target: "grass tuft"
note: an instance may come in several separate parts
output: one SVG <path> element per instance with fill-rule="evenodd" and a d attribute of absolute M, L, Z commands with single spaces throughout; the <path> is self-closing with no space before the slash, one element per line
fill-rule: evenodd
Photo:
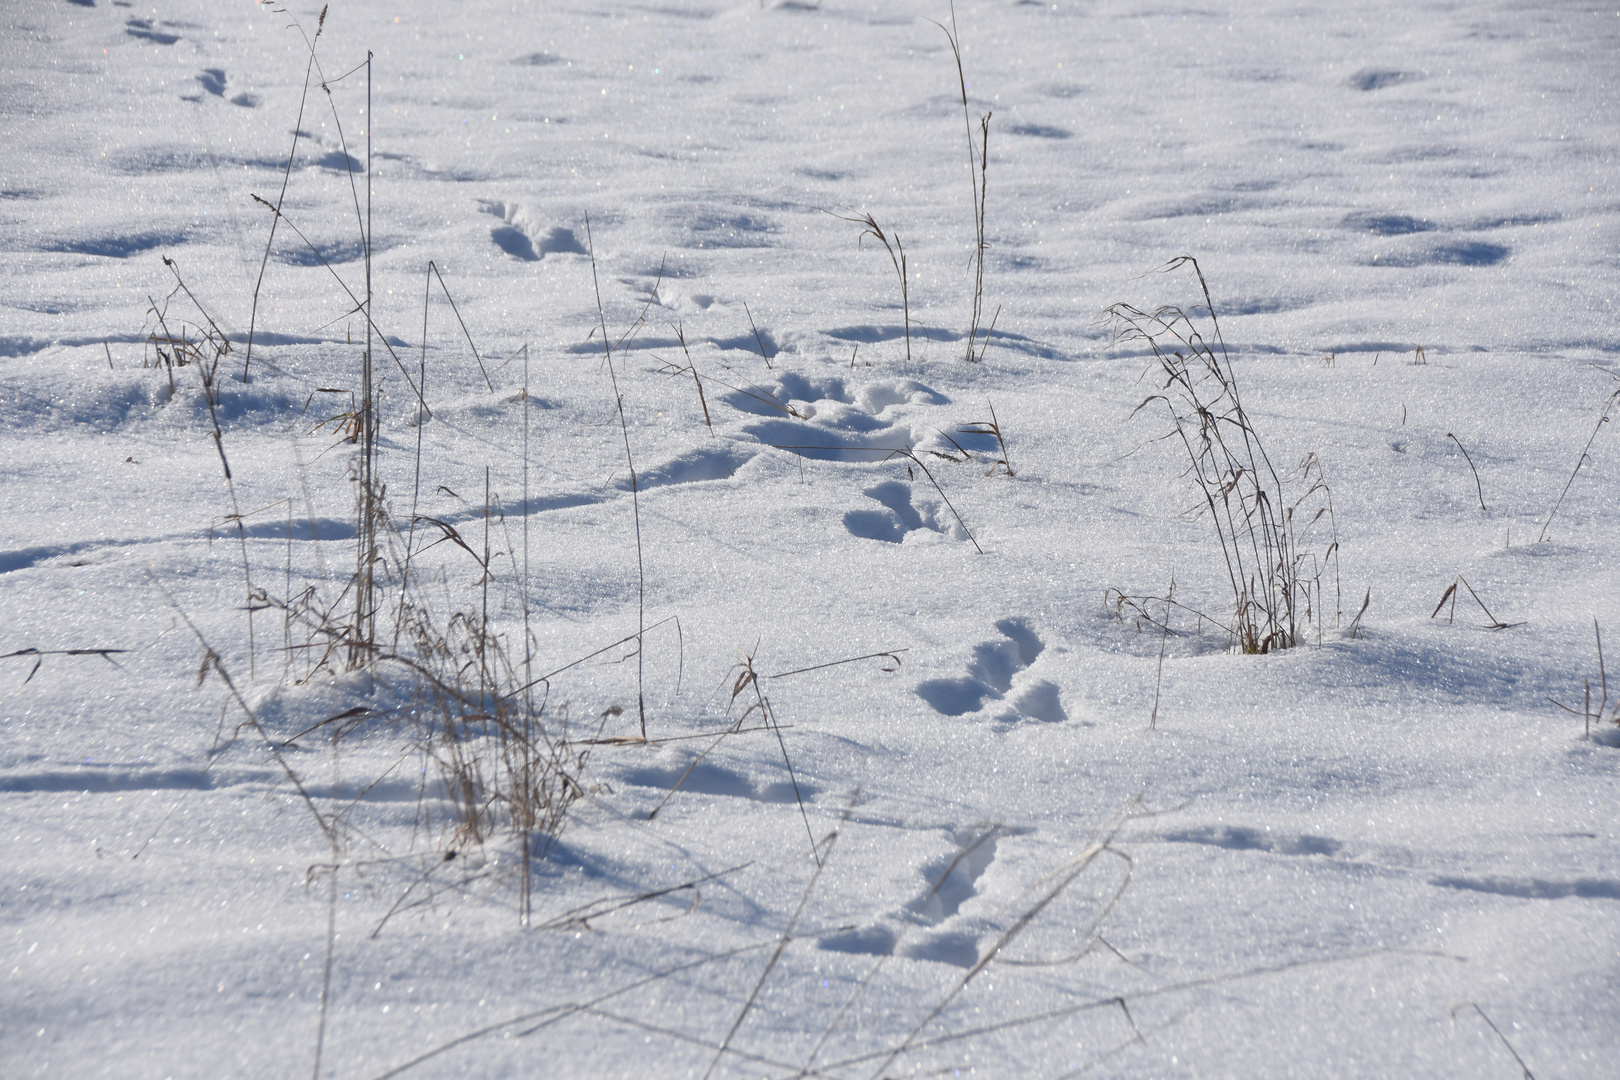
<path fill-rule="evenodd" d="M 1106 310 L 1116 343 L 1141 343 L 1150 350 L 1163 381 L 1159 391 L 1143 400 L 1135 412 L 1160 404 L 1172 424 L 1166 438 L 1180 442 L 1201 503 L 1191 512 L 1210 515 L 1225 562 L 1233 611 L 1229 620 L 1214 620 L 1225 625 L 1235 648 L 1246 654 L 1261 654 L 1301 644 L 1305 627 L 1322 616 L 1312 611 L 1312 588 L 1319 596 L 1322 562 L 1338 553 L 1336 536 L 1320 558 L 1306 552 L 1301 541 L 1322 517 L 1333 523 L 1331 498 L 1319 459 L 1309 454 L 1291 478 L 1305 492 L 1290 503 L 1282 477 L 1277 473 L 1244 406 L 1204 275 L 1195 258 L 1183 255 L 1160 269 L 1166 273 L 1190 266 L 1199 287 L 1210 333 L 1206 336 L 1192 310 L 1167 305 L 1150 311 L 1119 303 Z M 1147 617 L 1140 599 L 1109 589 L 1117 598 L 1116 608 L 1137 607 Z"/>

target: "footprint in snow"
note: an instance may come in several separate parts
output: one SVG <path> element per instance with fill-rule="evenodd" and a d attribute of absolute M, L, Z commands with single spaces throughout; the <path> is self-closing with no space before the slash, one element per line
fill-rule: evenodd
<path fill-rule="evenodd" d="M 1163 839 L 1170 842 L 1193 843 L 1215 846 L 1233 850 L 1252 850 L 1284 855 L 1335 855 L 1342 846 L 1338 841 L 1325 837 L 1308 834 L 1289 834 L 1243 826 L 1217 825 L 1213 826 L 1199 826 L 1163 834 Z"/>
<path fill-rule="evenodd" d="M 756 455 L 751 451 L 730 447 L 724 448 L 703 448 L 674 458 L 661 464 L 642 469 L 637 476 L 637 489 L 643 491 L 664 486 L 727 479 Z M 627 477 L 617 483 L 621 490 L 629 490 L 630 483 Z"/>
<path fill-rule="evenodd" d="M 951 717 L 981 711 L 990 701 L 1007 702 L 996 718 L 1006 723 L 1026 718 L 1056 723 L 1069 719 L 1061 701 L 1061 689 L 1049 680 L 1030 677 L 1028 670 L 1046 648 L 1044 643 L 1025 619 L 1008 617 L 994 624 L 1002 637 L 975 646 L 965 677 L 927 680 L 917 686 L 916 693 L 936 711 Z"/>
<path fill-rule="evenodd" d="M 686 246 L 699 249 L 729 248 L 734 249 L 767 247 L 780 228 L 776 221 L 758 214 L 740 212 L 730 209 L 696 207 L 671 213 L 671 225 L 688 233 L 689 239 Z"/>
<path fill-rule="evenodd" d="M 226 92 L 228 79 L 225 70 L 220 68 L 207 68 L 196 76 L 196 82 L 209 94 L 216 97 L 224 98 Z M 256 107 L 260 102 L 259 96 L 242 91 L 229 99 L 232 104 L 249 108 Z M 185 100 L 201 102 L 201 97 L 186 97 Z"/>
<path fill-rule="evenodd" d="M 953 536 L 962 532 L 941 503 L 926 504 L 921 508 L 914 505 L 911 486 L 895 479 L 866 489 L 864 494 L 885 508 L 881 510 L 859 509 L 844 514 L 844 525 L 853 536 L 897 544 L 903 542 L 907 534 L 921 529 Z M 964 533 L 956 538 L 966 538 Z"/>
<path fill-rule="evenodd" d="M 958 832 L 954 852 L 919 868 L 925 886 L 898 911 L 862 927 L 845 929 L 819 939 L 821 950 L 878 956 L 896 955 L 970 968 L 978 962 L 983 925 L 966 925 L 958 916 L 963 906 L 979 894 L 981 880 L 995 861 L 998 838 L 1026 831 L 994 826 Z"/>
<path fill-rule="evenodd" d="M 502 223 L 491 229 L 491 240 L 506 254 L 523 261 L 538 261 L 547 255 L 557 253 L 588 254 L 572 229 L 560 226 L 547 226 L 528 210 L 515 202 L 481 201 L 481 211 L 503 219 Z"/>
<path fill-rule="evenodd" d="M 743 429 L 761 442 L 811 459 L 845 461 L 883 461 L 899 450 L 909 450 L 923 441 L 907 421 L 890 407 L 909 404 L 945 404 L 949 400 L 916 380 L 885 380 L 854 388 L 842 377 L 807 378 L 791 373 L 778 373 L 772 382 L 745 387 L 722 396 L 722 400 L 734 409 L 763 417 Z"/>
<path fill-rule="evenodd" d="M 793 803 L 801 799 L 809 800 L 819 789 L 801 776 L 797 778 L 797 792 L 793 779 L 788 778 L 784 769 L 775 769 L 781 775 L 775 780 L 754 780 L 721 765 L 701 761 L 691 766 L 681 760 L 671 760 L 666 763 L 639 767 L 620 774 L 620 781 L 627 784 L 657 789 L 667 792 L 677 788 L 682 792 L 741 798 L 764 803 Z"/>
<path fill-rule="evenodd" d="M 157 27 L 152 20 L 132 17 L 127 20 L 125 33 L 132 37 L 162 45 L 172 45 L 180 40 L 180 35 L 168 32 Z"/>

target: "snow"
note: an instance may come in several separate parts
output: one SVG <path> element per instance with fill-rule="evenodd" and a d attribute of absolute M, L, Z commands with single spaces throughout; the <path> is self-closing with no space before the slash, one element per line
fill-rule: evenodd
<path fill-rule="evenodd" d="M 989 120 L 982 364 L 965 362 L 975 240 L 962 101 L 941 0 L 331 4 L 315 49 L 331 95 L 304 83 L 319 6 L 74 0 L 13 7 L 4 41 L 0 325 L 0 852 L 0 1071 L 9 1076 L 1228 1076 L 1611 1076 L 1620 1057 L 1620 729 L 1558 710 L 1602 697 L 1593 624 L 1619 633 L 1616 393 L 1620 11 L 1583 4 L 964 2 L 954 12 L 971 115 Z M 503 827 L 472 843 L 446 825 L 451 800 L 414 735 L 412 682 L 398 667 L 356 672 L 272 608 L 247 617 L 244 585 L 353 610 L 356 448 L 341 431 L 360 386 L 368 183 L 387 541 L 412 547 L 420 611 L 488 613 L 521 674 L 526 610 L 549 723 L 587 757 L 559 836 L 535 838 L 524 927 L 522 839 Z M 1331 490 L 1338 573 L 1326 568 L 1327 520 L 1301 531 L 1324 573 L 1299 647 L 1243 656 L 1216 624 L 1177 613 L 1171 636 L 1116 613 L 1107 591 L 1177 600 L 1222 621 L 1235 606 L 1215 533 L 1162 407 L 1132 411 L 1163 382 L 1141 342 L 1113 342 L 1105 307 L 1203 304 L 1185 254 L 1204 272 L 1248 417 L 1281 474 L 1314 453 Z M 150 335 L 207 325 L 178 279 L 231 339 L 211 409 L 195 364 L 165 370 Z M 905 248 L 907 308 L 888 252 L 848 219 L 868 215 Z"/>

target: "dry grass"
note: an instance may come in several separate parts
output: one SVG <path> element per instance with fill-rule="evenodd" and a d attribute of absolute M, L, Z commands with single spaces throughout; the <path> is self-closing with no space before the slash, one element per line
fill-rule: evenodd
<path fill-rule="evenodd" d="M 746 300 L 744 300 L 743 305 L 750 324 L 750 329 L 754 336 L 762 359 L 765 363 L 768 370 L 772 368 L 772 358 L 768 353 L 763 338 L 754 321 Z M 683 349 L 685 344 L 683 339 Z"/>
<path fill-rule="evenodd" d="M 1471 1008 L 1487 1025 L 1510 1054 L 1521 1069 L 1523 1080 L 1535 1080 L 1534 1075 L 1522 1057 L 1499 1027 L 1475 1001 L 1465 1001 L 1454 1006 L 1450 1011 L 1451 1019 L 1455 1021 L 1460 1011 Z"/>
<path fill-rule="evenodd" d="M 1583 466 L 1588 460 L 1592 444 L 1605 423 L 1609 422 L 1610 414 L 1620 399 L 1620 387 L 1608 394 L 1604 402 L 1593 430 L 1577 459 L 1570 475 L 1548 515 L 1538 538 L 1538 542 L 1548 541 L 1551 524 L 1576 477 Z M 1620 376 L 1610 375 L 1620 381 Z"/>
<path fill-rule="evenodd" d="M 713 422 L 708 406 L 702 378 L 690 353 L 682 323 L 671 324 L 671 330 L 675 333 L 686 361 L 685 365 L 678 366 L 662 360 L 662 372 L 672 377 L 687 374 L 692 375 L 705 423 L 712 437 L 714 430 Z"/>
<path fill-rule="evenodd" d="M 1478 594 L 1462 575 L 1458 574 L 1443 593 L 1430 617 L 1435 619 L 1441 609 L 1446 607 L 1449 600 L 1448 625 L 1454 622 L 1456 601 L 1459 595 L 1459 584 L 1466 590 L 1486 617 L 1487 621 L 1482 628 L 1497 631 L 1524 625 L 1523 623 L 1508 623 L 1495 618 Z"/>
<path fill-rule="evenodd" d="M 1620 699 L 1610 708 L 1610 698 L 1607 681 L 1600 626 L 1594 617 L 1594 634 L 1596 646 L 1600 695 L 1596 709 L 1592 708 L 1592 684 L 1590 679 L 1584 680 L 1583 706 L 1578 711 L 1553 699 L 1547 699 L 1553 704 L 1564 711 L 1582 717 L 1585 725 L 1585 737 L 1591 740 L 1594 720 L 1601 727 L 1606 721 L 1610 726 L 1620 729 Z"/>
<path fill-rule="evenodd" d="M 304 637 L 297 649 L 306 660 L 305 682 L 321 671 L 340 669 L 349 655 L 362 654 L 375 696 L 387 704 L 346 708 L 290 737 L 289 744 L 319 734 L 340 739 L 375 721 L 386 721 L 408 737 L 410 749 L 430 765 L 447 810 L 443 820 L 436 820 L 433 802 L 421 802 L 419 826 L 450 850 L 484 843 L 504 830 L 520 838 L 538 834 L 547 843 L 561 832 L 566 808 L 584 792 L 579 780 L 589 749 L 568 731 L 566 709 L 550 709 L 547 697 L 551 675 L 524 679 L 527 656 L 513 657 L 482 601 L 446 612 L 434 610 L 420 589 L 406 588 L 383 612 L 393 623 L 376 643 L 360 640 L 343 595 L 323 606 L 316 590 L 308 587 L 290 599 L 259 593 L 260 605 L 282 611 Z M 487 540 L 471 542 L 449 523 L 425 517 L 418 522 L 439 534 L 422 549 L 448 542 L 474 564 L 481 600 L 494 576 Z M 399 583 L 403 574 L 403 554 L 392 551 L 380 561 L 384 580 Z"/>
<path fill-rule="evenodd" d="M 946 35 L 956 64 L 965 125 L 975 231 L 975 243 L 973 261 L 974 283 L 969 330 L 966 336 L 965 361 L 981 363 L 999 312 L 999 306 L 981 342 L 979 336 L 983 307 L 984 257 L 989 246 L 986 237 L 986 204 L 989 124 L 993 113 L 988 111 L 978 120 L 979 136 L 976 144 L 967 90 L 953 1 L 950 7 L 950 27 L 932 20 Z"/>
<path fill-rule="evenodd" d="M 400 760 L 414 756 L 424 765 L 412 846 L 425 838 L 433 853 L 423 874 L 395 902 L 393 910 L 460 852 L 498 840 L 520 844 L 524 870 L 519 917 L 528 920 L 528 860 L 562 833 L 568 809 L 585 791 L 581 780 L 593 744 L 618 707 L 606 708 L 584 732 L 570 731 L 568 706 L 551 700 L 551 679 L 572 664 L 535 678 L 528 606 L 527 352 L 524 381 L 524 551 L 521 571 L 509 536 L 512 576 L 503 581 L 491 548 L 491 528 L 505 528 L 499 499 L 486 473 L 481 536 L 467 536 L 447 521 L 419 513 L 422 422 L 432 416 L 425 399 L 429 297 L 436 281 L 489 390 L 494 383 L 443 273 L 430 261 L 425 271 L 422 359 L 411 372 L 372 318 L 370 199 L 361 200 L 349 150 L 315 49 L 324 27 L 324 8 L 311 36 L 283 8 L 308 50 L 304 91 L 281 189 L 274 202 L 251 196 L 271 212 L 240 379 L 250 378 L 257 310 L 277 234 L 293 233 L 366 324 L 355 389 L 324 385 L 310 392 L 348 394 L 347 408 L 315 424 L 314 431 L 332 430 L 354 459 L 355 563 L 334 590 L 294 578 L 291 499 L 282 499 L 289 507 L 287 570 L 279 595 L 255 580 L 218 413 L 222 365 L 233 345 L 168 258 L 176 286 L 163 300 L 150 303 L 149 363 L 163 367 L 173 393 L 179 368 L 198 371 L 241 549 L 246 592 L 249 680 L 256 678 L 254 615 L 269 610 L 281 615 L 284 685 L 353 673 L 330 715 L 288 738 L 267 732 L 214 647 L 197 634 L 205 653 L 201 675 L 221 678 L 244 717 L 237 730 L 255 731 L 302 797 L 332 849 L 324 870 L 333 882 L 357 865 L 347 852 L 343 819 L 383 775 L 355 779 L 355 799 L 327 810 L 317 805 L 284 749 L 309 740 L 329 741 L 335 759 L 343 742 L 358 733 L 386 726 L 395 734 Z M 365 255 L 363 284 L 348 282 L 285 212 L 310 92 L 317 84 L 329 99 L 342 153 L 350 162 L 348 192 Z M 417 448 L 409 516 L 402 529 L 387 501 L 378 471 L 379 400 L 372 378 L 374 348 L 380 343 L 409 387 L 417 413 Z M 431 602 L 416 563 L 426 550 L 442 544 L 459 553 L 477 573 L 471 592 Z M 516 590 L 523 606 L 523 647 L 514 650 L 491 611 L 491 587 Z M 317 1070 L 329 997 L 329 978 L 322 995 L 322 1033 L 317 1039 Z M 637 656 L 647 628 L 643 616 L 632 639 Z M 332 914 L 329 909 L 328 977 L 331 969 Z M 184 317 L 175 315 L 175 304 L 191 305 Z M 370 58 L 366 90 L 370 116 Z"/>
<path fill-rule="evenodd" d="M 1016 475 L 1010 463 L 1010 456 L 1007 446 L 1007 441 L 992 404 L 987 401 L 987 407 L 991 417 L 989 421 L 974 421 L 960 429 L 960 433 L 992 436 L 996 440 L 999 456 L 992 464 L 987 475 L 994 476 L 998 469 L 1004 470 L 1006 476 L 1012 477 Z"/>
<path fill-rule="evenodd" d="M 911 340 L 909 310 L 909 287 L 906 257 L 899 234 L 895 233 L 892 241 L 869 212 L 860 216 L 830 215 L 862 227 L 858 237 L 858 248 L 868 235 L 881 244 L 890 257 L 901 287 L 904 326 L 906 367 L 911 368 Z"/>
<path fill-rule="evenodd" d="M 92 655 L 99 656 L 115 667 L 120 666 L 111 657 L 131 651 L 123 648 L 40 649 L 36 647 L 29 647 L 0 655 L 0 660 L 19 658 L 33 658 L 34 662 L 28 674 L 23 681 L 25 686 L 37 674 L 47 656 L 67 656 L 71 657 Z"/>
<path fill-rule="evenodd" d="M 162 261 L 175 277 L 176 285 L 161 303 L 149 298 L 148 314 L 158 328 L 146 335 L 146 346 L 155 353 L 167 372 L 171 400 L 176 391 L 174 368 L 194 365 L 199 376 L 212 430 L 211 435 L 221 466 L 231 506 L 228 520 L 234 524 L 238 539 L 245 587 L 250 679 L 256 675 L 256 652 L 254 636 L 254 587 L 241 510 L 234 480 L 225 450 L 218 415 L 221 388 L 218 379 L 220 365 L 231 351 L 231 342 L 185 283 L 176 262 L 165 256 Z M 195 310 L 198 322 L 190 323 L 169 317 L 168 310 L 171 302 L 182 292 Z"/>
<path fill-rule="evenodd" d="M 1204 305 L 1187 310 L 1173 305 L 1147 310 L 1119 303 L 1106 310 L 1117 343 L 1145 344 L 1154 358 L 1162 383 L 1158 392 L 1147 397 L 1135 411 L 1161 406 L 1172 425 L 1165 437 L 1180 444 L 1200 502 L 1190 513 L 1210 516 L 1223 557 L 1233 606 L 1230 618 L 1211 620 L 1226 627 L 1234 647 L 1245 653 L 1262 654 L 1299 645 L 1312 621 L 1321 629 L 1321 575 L 1328 560 L 1337 561 L 1337 542 L 1330 494 L 1319 458 L 1309 454 L 1284 485 L 1244 407 L 1205 278 L 1195 259 L 1184 255 L 1161 269 L 1166 273 L 1188 266 L 1195 276 Z M 1117 612 L 1128 608 L 1158 626 L 1145 606 L 1152 597 L 1135 597 L 1110 589 Z M 1313 526 L 1325 518 L 1334 536 L 1319 557 L 1303 545 Z"/>
<path fill-rule="evenodd" d="M 1483 488 L 1476 468 L 1466 449 L 1458 438 L 1452 432 L 1447 432 L 1443 437 L 1414 439 L 1394 444 L 1393 449 L 1398 453 L 1404 453 L 1409 446 L 1450 440 L 1458 448 L 1470 470 L 1476 485 L 1476 494 L 1482 513 L 1489 513 L 1483 497 Z"/>

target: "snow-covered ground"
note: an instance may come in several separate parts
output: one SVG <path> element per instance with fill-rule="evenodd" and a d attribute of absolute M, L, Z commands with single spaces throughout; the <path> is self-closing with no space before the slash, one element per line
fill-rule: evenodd
<path fill-rule="evenodd" d="M 988 112 L 982 363 L 964 360 L 974 289 L 974 179 L 945 0 L 332 3 L 305 83 L 320 7 L 192 0 L 52 0 L 5 12 L 0 180 L 0 774 L 0 1073 L 9 1076 L 932 1076 L 1614 1076 L 1620 1053 L 1620 735 L 1555 708 L 1602 697 L 1593 620 L 1620 639 L 1620 437 L 1601 418 L 1620 385 L 1620 13 L 1613 4 L 960 2 L 955 13 L 972 131 Z M 551 672 L 542 723 L 586 758 L 560 836 L 535 839 L 525 928 L 522 843 L 506 828 L 458 839 L 404 669 L 350 670 L 272 607 L 248 616 L 244 570 L 272 602 L 313 594 L 346 618 L 356 551 L 356 447 L 339 430 L 360 382 L 368 183 L 380 433 L 390 551 L 413 547 L 412 611 L 488 613 L 520 675 Z M 1219 542 L 1161 403 L 1132 413 L 1164 380 L 1141 342 L 1113 343 L 1104 307 L 1203 304 L 1185 254 L 1200 260 L 1251 424 L 1281 474 L 1315 454 L 1334 512 L 1305 528 L 1313 617 L 1299 648 L 1243 656 L 1216 623 L 1176 611 L 1170 635 L 1117 614 L 1109 590 L 1175 600 L 1227 622 L 1235 607 Z M 206 327 L 199 304 L 230 339 L 212 413 L 195 364 L 166 369 L 152 339 Z M 905 250 L 906 291 L 885 248 L 850 219 L 867 215 Z M 389 639 L 398 583 L 378 571 Z"/>

